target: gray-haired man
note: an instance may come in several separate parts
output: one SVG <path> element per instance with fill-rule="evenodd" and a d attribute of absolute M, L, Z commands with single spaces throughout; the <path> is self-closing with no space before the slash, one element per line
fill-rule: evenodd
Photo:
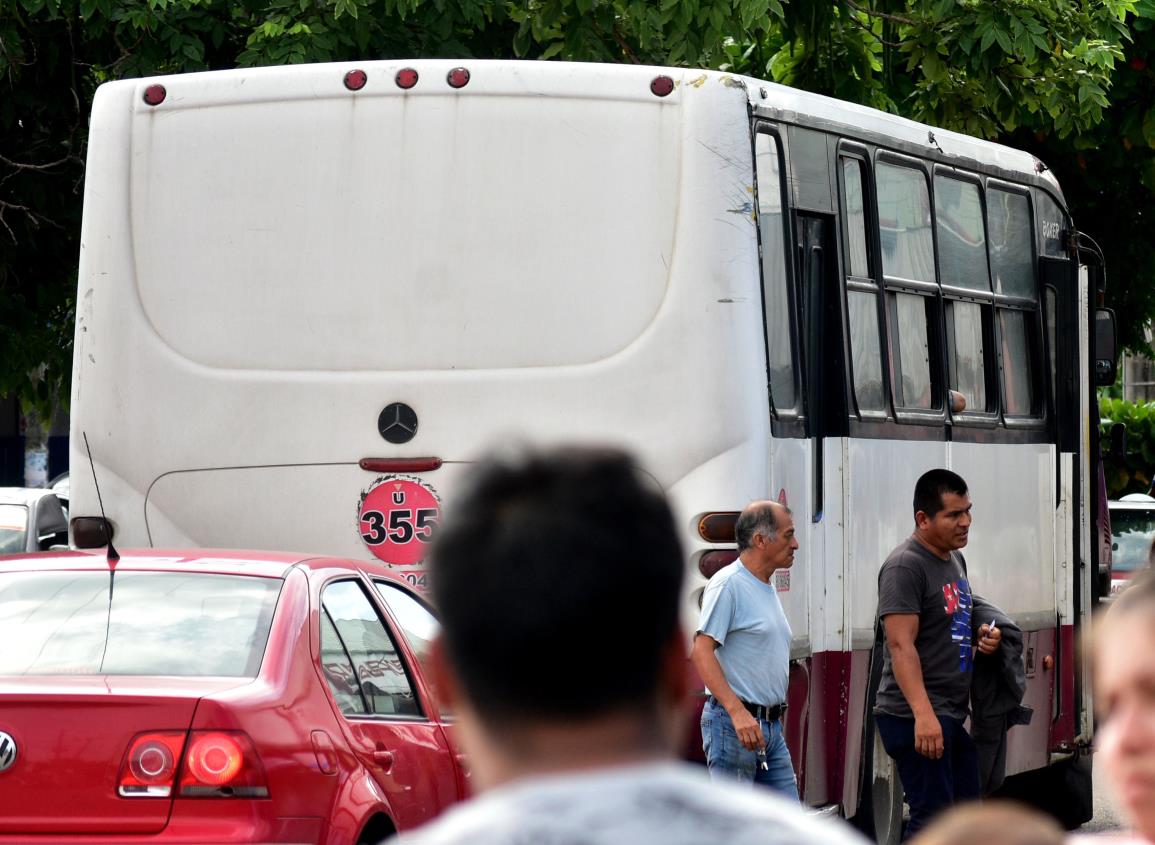
<path fill-rule="evenodd" d="M 707 585 L 692 653 L 693 662 L 710 694 L 703 711 L 701 723 L 704 753 L 712 776 L 766 785 L 797 799 L 798 793 L 792 763 L 782 730 L 788 682 L 791 631 L 771 580 L 775 571 L 792 566 L 798 544 L 790 509 L 774 501 L 751 502 L 740 514 L 735 528 L 739 559 L 716 573 Z"/>

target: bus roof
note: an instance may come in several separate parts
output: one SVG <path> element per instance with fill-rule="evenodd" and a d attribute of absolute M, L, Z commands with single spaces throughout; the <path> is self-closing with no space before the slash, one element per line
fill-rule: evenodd
<path fill-rule="evenodd" d="M 217 71 L 114 82 L 102 87 L 137 86 L 143 93 L 151 84 L 179 88 L 169 93 L 165 108 L 225 104 L 231 102 L 312 99 L 347 91 L 341 82 L 350 71 L 364 71 L 363 87 L 351 92 L 361 96 L 485 95 L 653 101 L 656 95 L 649 84 L 658 75 L 669 75 L 676 85 L 665 101 L 678 104 L 687 89 L 744 87 L 751 107 L 764 116 L 918 154 L 946 164 L 1000 170 L 1004 176 L 1028 183 L 1044 182 L 1059 198 L 1063 197 L 1056 179 L 1041 161 L 1029 153 L 999 144 L 915 121 L 864 106 L 762 80 L 711 70 L 588 63 L 493 60 L 440 60 L 417 59 L 298 65 Z M 448 73 L 459 66 L 470 70 L 464 87 L 455 91 L 446 84 Z M 396 80 L 399 70 L 415 69 L 418 83 L 404 90 Z"/>

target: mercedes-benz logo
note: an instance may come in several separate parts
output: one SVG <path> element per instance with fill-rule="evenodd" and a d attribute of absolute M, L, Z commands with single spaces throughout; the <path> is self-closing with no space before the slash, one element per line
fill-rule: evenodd
<path fill-rule="evenodd" d="M 12 736 L 5 732 L 0 731 L 0 773 L 4 772 L 11 768 L 17 759 L 17 746 L 15 741 Z"/>
<path fill-rule="evenodd" d="M 416 433 L 418 425 L 418 417 L 411 407 L 403 403 L 396 402 L 388 405 L 382 410 L 378 420 L 378 428 L 382 437 L 389 442 L 395 444 L 401 444 L 412 440 Z"/>

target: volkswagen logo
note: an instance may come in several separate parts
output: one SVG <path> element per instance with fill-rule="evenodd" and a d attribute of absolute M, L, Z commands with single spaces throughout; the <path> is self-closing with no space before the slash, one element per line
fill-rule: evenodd
<path fill-rule="evenodd" d="M 11 768 L 17 759 L 17 746 L 15 741 L 12 736 L 5 732 L 0 731 L 0 773 L 4 772 Z"/>
<path fill-rule="evenodd" d="M 383 409 L 378 419 L 378 429 L 382 437 L 387 441 L 394 444 L 402 444 L 411 441 L 416 433 L 418 425 L 417 415 L 411 407 L 403 403 L 396 402 L 388 405 Z"/>

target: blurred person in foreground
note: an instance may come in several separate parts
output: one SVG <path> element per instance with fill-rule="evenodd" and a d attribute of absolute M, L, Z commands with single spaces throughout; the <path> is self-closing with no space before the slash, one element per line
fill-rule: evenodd
<path fill-rule="evenodd" d="M 1061 826 L 1051 817 L 1023 805 L 1005 801 L 995 801 L 988 803 L 962 805 L 951 809 L 937 817 L 912 840 L 912 845 L 1063 845 L 1065 835 Z"/>
<path fill-rule="evenodd" d="M 1146 570 L 1136 576 L 1132 584 L 1114 600 L 1095 628 L 1092 646 L 1093 688 L 1098 716 L 1096 741 L 1097 757 L 1105 774 L 1117 807 L 1134 832 L 1121 837 L 1130 842 L 1155 843 L 1155 572 Z M 1075 841 L 1088 840 L 1089 836 L 1075 836 Z"/>
<path fill-rule="evenodd" d="M 684 564 L 673 517 L 659 488 L 625 455 L 614 450 L 570 449 L 508 456 L 480 464 L 440 528 L 428 564 L 432 594 L 444 627 L 433 653 L 440 688 L 456 714 L 460 747 L 468 756 L 476 796 L 401 839 L 409 843 L 582 843 L 586 845 L 665 843 L 853 843 L 861 840 L 841 823 L 808 816 L 796 804 L 734 785 L 713 783 L 703 769 L 675 761 L 675 746 L 684 734 L 687 673 L 686 641 L 678 620 Z"/>

